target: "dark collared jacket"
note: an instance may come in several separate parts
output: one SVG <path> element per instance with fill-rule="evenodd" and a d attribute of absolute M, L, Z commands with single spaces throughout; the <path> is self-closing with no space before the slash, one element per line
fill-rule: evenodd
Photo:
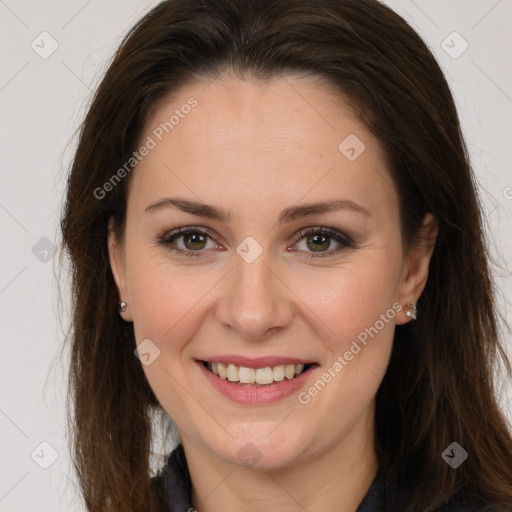
<path fill-rule="evenodd" d="M 160 474 L 151 480 L 161 500 L 161 512 L 196 512 L 191 503 L 191 490 L 190 477 L 182 444 L 179 444 L 169 455 Z M 381 472 L 379 471 L 367 493 L 357 508 L 356 512 L 401 512 L 401 507 L 397 504 L 393 510 L 385 509 L 386 496 L 385 481 Z M 459 493 L 432 512 L 511 512 L 502 508 L 494 507 L 482 500 L 470 499 Z M 406 494 L 406 490 L 400 490 L 397 502 L 401 501 Z"/>

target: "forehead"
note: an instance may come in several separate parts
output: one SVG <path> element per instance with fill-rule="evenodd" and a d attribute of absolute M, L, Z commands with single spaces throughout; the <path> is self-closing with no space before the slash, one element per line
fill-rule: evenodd
<path fill-rule="evenodd" d="M 140 209 L 166 192 L 222 203 L 229 197 L 231 204 L 250 207 L 253 196 L 259 197 L 258 208 L 264 202 L 296 203 L 303 197 L 309 201 L 324 198 L 326 193 L 352 196 L 352 200 L 363 200 L 365 195 L 373 194 L 375 202 L 388 198 L 393 190 L 385 165 L 384 154 L 379 142 L 356 117 L 348 104 L 330 88 L 310 77 L 287 76 L 264 83 L 228 78 L 186 85 L 161 102 L 147 123 L 141 142 L 150 141 L 152 148 L 136 167 L 130 187 L 129 201 Z"/>

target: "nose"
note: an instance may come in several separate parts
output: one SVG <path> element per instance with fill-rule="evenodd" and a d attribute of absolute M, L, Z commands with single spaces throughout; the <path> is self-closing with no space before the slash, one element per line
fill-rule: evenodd
<path fill-rule="evenodd" d="M 263 341 L 277 332 L 286 328 L 291 322 L 295 308 L 293 306 L 293 294 L 287 286 L 284 276 L 280 276 L 278 270 L 272 268 L 266 255 L 268 251 L 264 251 L 254 262 L 249 263 L 237 255 L 234 255 L 233 269 L 228 274 L 217 305 L 216 312 L 217 321 L 226 327 L 235 330 L 241 338 Z"/>

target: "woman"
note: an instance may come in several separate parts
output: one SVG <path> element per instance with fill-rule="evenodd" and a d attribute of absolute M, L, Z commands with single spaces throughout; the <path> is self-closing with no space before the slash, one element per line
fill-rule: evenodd
<path fill-rule="evenodd" d="M 170 0 L 155 7 L 127 35 L 101 83 L 85 119 L 69 179 L 62 229 L 73 272 L 74 309 L 70 391 L 73 406 L 74 457 L 89 511 L 196 510 L 427 511 L 512 510 L 512 438 L 494 395 L 493 374 L 501 358 L 510 375 L 511 367 L 498 336 L 495 306 L 475 185 L 452 96 L 436 61 L 418 35 L 397 14 L 375 0 L 213 1 Z M 180 436 L 160 475 L 149 478 L 155 414 L 158 410 L 172 419 Z"/>

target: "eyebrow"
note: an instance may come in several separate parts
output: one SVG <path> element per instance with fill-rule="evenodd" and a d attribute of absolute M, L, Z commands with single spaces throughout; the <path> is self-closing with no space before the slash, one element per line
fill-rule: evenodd
<path fill-rule="evenodd" d="M 326 213 L 339 210 L 349 210 L 371 217 L 370 211 L 362 206 L 352 201 L 345 199 L 338 199 L 315 203 L 308 203 L 287 208 L 281 212 L 278 222 L 280 224 L 291 222 L 299 218 L 313 215 Z M 163 198 L 145 208 L 145 213 L 153 212 L 165 208 L 172 207 L 191 214 L 202 217 L 219 220 L 225 223 L 229 222 L 232 217 L 232 213 L 211 205 L 206 204 L 181 198 Z"/>

